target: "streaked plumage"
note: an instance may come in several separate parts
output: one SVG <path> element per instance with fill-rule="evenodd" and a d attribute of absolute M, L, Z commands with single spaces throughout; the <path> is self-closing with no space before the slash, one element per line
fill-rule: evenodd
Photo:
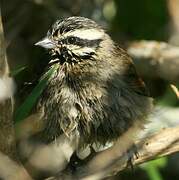
<path fill-rule="evenodd" d="M 53 75 L 49 80 L 47 86 L 39 100 L 36 110 L 42 112 L 41 119 L 44 123 L 44 129 L 39 133 L 42 139 L 47 142 L 51 142 L 61 134 L 65 134 L 69 138 L 75 134 L 79 136 L 78 147 L 84 147 L 96 143 L 103 145 L 108 142 L 114 141 L 126 132 L 130 128 L 138 124 L 138 130 L 143 128 L 143 126 L 146 122 L 146 117 L 151 108 L 151 100 L 148 96 L 144 83 L 138 76 L 130 57 L 126 53 L 126 52 L 117 46 L 105 32 L 102 28 L 93 21 L 89 19 L 81 17 L 70 17 L 56 22 L 48 32 L 46 38 L 36 44 L 49 50 L 51 57 L 46 70 L 56 65 L 57 69 Z"/>

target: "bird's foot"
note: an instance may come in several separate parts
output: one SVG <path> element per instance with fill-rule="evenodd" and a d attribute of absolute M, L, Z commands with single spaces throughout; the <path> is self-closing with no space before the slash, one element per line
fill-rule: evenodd
<path fill-rule="evenodd" d="M 72 169 L 70 170 L 74 172 L 78 169 L 78 168 L 82 166 L 88 162 L 92 159 L 94 159 L 92 158 L 96 155 L 96 151 L 92 148 L 94 147 L 90 147 L 90 153 L 85 159 L 81 159 L 78 157 L 76 152 L 73 153 L 70 159 L 70 161 L 68 165 L 68 168 Z"/>
<path fill-rule="evenodd" d="M 78 157 L 76 152 L 74 152 L 71 157 L 70 160 L 70 161 L 67 168 L 68 168 L 73 172 L 75 172 L 79 166 L 81 166 L 83 164 L 83 160 L 82 160 Z"/>
<path fill-rule="evenodd" d="M 127 163 L 127 167 L 130 167 L 133 172 L 134 169 L 133 160 L 136 159 L 140 158 L 139 157 L 139 154 L 137 150 L 137 146 L 134 144 L 133 144 L 130 149 L 130 150 L 127 151 L 128 160 Z"/>

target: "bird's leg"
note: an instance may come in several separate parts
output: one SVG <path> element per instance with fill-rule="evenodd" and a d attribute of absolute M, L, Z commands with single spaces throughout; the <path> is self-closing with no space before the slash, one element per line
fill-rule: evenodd
<path fill-rule="evenodd" d="M 73 153 L 70 159 L 70 161 L 68 167 L 69 168 L 70 168 L 72 172 L 76 171 L 78 167 L 79 167 L 85 164 L 91 160 L 96 154 L 96 152 L 92 146 L 90 146 L 90 154 L 84 159 L 80 159 L 77 155 L 76 151 Z"/>
<path fill-rule="evenodd" d="M 97 153 L 91 145 L 90 148 L 90 154 L 83 160 L 86 162 L 91 161 L 89 160 L 93 159 L 93 157 L 95 157 Z"/>
<path fill-rule="evenodd" d="M 76 150 L 72 155 L 70 159 L 70 161 L 67 168 L 68 168 L 73 172 L 75 172 L 79 166 L 81 166 L 83 164 L 83 160 L 80 159 L 77 155 Z"/>
<path fill-rule="evenodd" d="M 133 170 L 132 171 L 134 170 L 133 162 L 134 158 L 138 159 L 139 158 L 139 154 L 137 150 L 137 146 L 134 144 L 133 144 L 130 149 L 130 150 L 127 151 L 128 160 L 127 163 L 127 167 L 129 167 Z"/>

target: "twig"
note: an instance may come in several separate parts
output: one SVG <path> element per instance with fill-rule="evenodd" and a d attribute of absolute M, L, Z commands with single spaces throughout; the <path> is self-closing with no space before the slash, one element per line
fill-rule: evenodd
<path fill-rule="evenodd" d="M 5 43 L 4 38 L 2 22 L 1 13 L 0 11 L 0 85 L 1 83 L 0 90 L 1 95 L 0 98 L 0 179 L 13 180 L 23 180 L 25 179 L 30 180 L 31 178 L 28 174 L 24 167 L 20 165 L 16 152 L 15 134 L 14 131 L 13 120 L 12 116 L 13 110 L 12 93 L 13 91 L 12 80 L 9 76 L 9 69 L 6 57 Z"/>
<path fill-rule="evenodd" d="M 171 84 L 170 85 L 170 86 L 176 95 L 179 100 L 179 91 L 177 87 L 175 85 Z"/>
<path fill-rule="evenodd" d="M 0 103 L 0 150 L 4 153 L 15 159 L 16 158 L 15 151 L 15 137 L 13 125 L 12 114 L 13 107 L 12 102 L 12 100 L 9 93 L 6 97 L 6 93 L 5 95 L 4 93 L 5 97 L 0 99 L 1 100 Z M 0 91 L 1 94 L 5 91 L 11 87 L 7 87 L 8 82 L 7 82 L 9 70 L 6 57 L 6 53 L 4 45 L 4 41 L 3 28 L 2 24 L 1 13 L 0 16 L 0 60 L 0 80 L 4 86 L 4 89 L 1 88 L 3 88 L 1 84 Z"/>
<path fill-rule="evenodd" d="M 137 149 L 137 151 L 139 155 L 139 157 L 134 157 L 133 165 L 137 165 L 159 157 L 165 156 L 173 153 L 179 151 L 179 127 L 174 127 L 176 128 L 172 128 L 164 129 L 160 131 L 156 134 L 141 141 L 136 143 Z M 110 175 L 113 175 L 120 171 L 124 170 L 127 166 L 128 162 L 128 154 L 126 154 L 112 162 L 117 162 L 107 167 L 106 168 L 107 171 L 103 171 L 97 174 L 95 174 L 91 176 L 87 176 L 84 178 L 91 179 L 95 179 L 96 175 L 97 175 L 97 179 L 101 179 Z M 133 147 L 132 149 L 131 147 L 130 152 L 134 151 Z M 106 156 L 107 156 L 111 154 L 106 154 Z"/>
<path fill-rule="evenodd" d="M 179 151 L 179 126 L 172 128 L 168 128 L 160 130 L 159 132 L 149 137 L 147 137 L 137 142 L 136 141 L 136 146 L 138 154 L 138 156 L 133 156 L 134 158 L 132 164 L 134 165 L 138 165 L 140 164 L 156 158 L 165 156 Z M 82 165 L 75 174 L 70 174 L 70 172 L 64 172 L 55 177 L 48 178 L 50 179 L 48 180 L 57 179 L 55 180 L 65 179 L 69 179 L 67 180 L 73 179 L 94 180 L 99 180 L 109 176 L 115 175 L 116 173 L 121 171 L 127 168 L 128 166 L 129 155 L 130 154 L 126 153 L 121 156 L 119 152 L 119 156 L 104 168 L 97 172 L 93 169 L 94 174 L 93 172 L 92 174 L 92 169 L 88 169 L 86 163 L 83 167 Z M 102 157 L 100 153 L 96 156 L 100 156 L 103 158 L 108 157 L 113 157 L 113 152 L 107 151 L 103 151 L 103 155 Z M 134 148 L 132 147 L 128 150 L 134 154 Z M 93 157 L 96 159 L 101 159 L 99 158 Z M 120 147 L 118 147 L 119 149 L 120 151 Z M 98 161 L 96 161 L 97 165 Z M 100 160 L 103 161 L 102 159 Z"/>
<path fill-rule="evenodd" d="M 29 176 L 27 172 L 24 168 L 24 167 L 14 161 L 12 161 L 9 157 L 5 155 L 0 152 L 0 177 L 4 179 L 5 180 L 32 180 L 30 176 Z"/>

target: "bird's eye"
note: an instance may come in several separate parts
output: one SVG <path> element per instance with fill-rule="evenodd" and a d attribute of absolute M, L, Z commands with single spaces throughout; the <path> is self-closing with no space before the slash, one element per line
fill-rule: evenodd
<path fill-rule="evenodd" d="M 74 44 L 76 42 L 76 38 L 74 37 L 70 37 L 67 39 L 67 43 L 70 44 Z"/>

